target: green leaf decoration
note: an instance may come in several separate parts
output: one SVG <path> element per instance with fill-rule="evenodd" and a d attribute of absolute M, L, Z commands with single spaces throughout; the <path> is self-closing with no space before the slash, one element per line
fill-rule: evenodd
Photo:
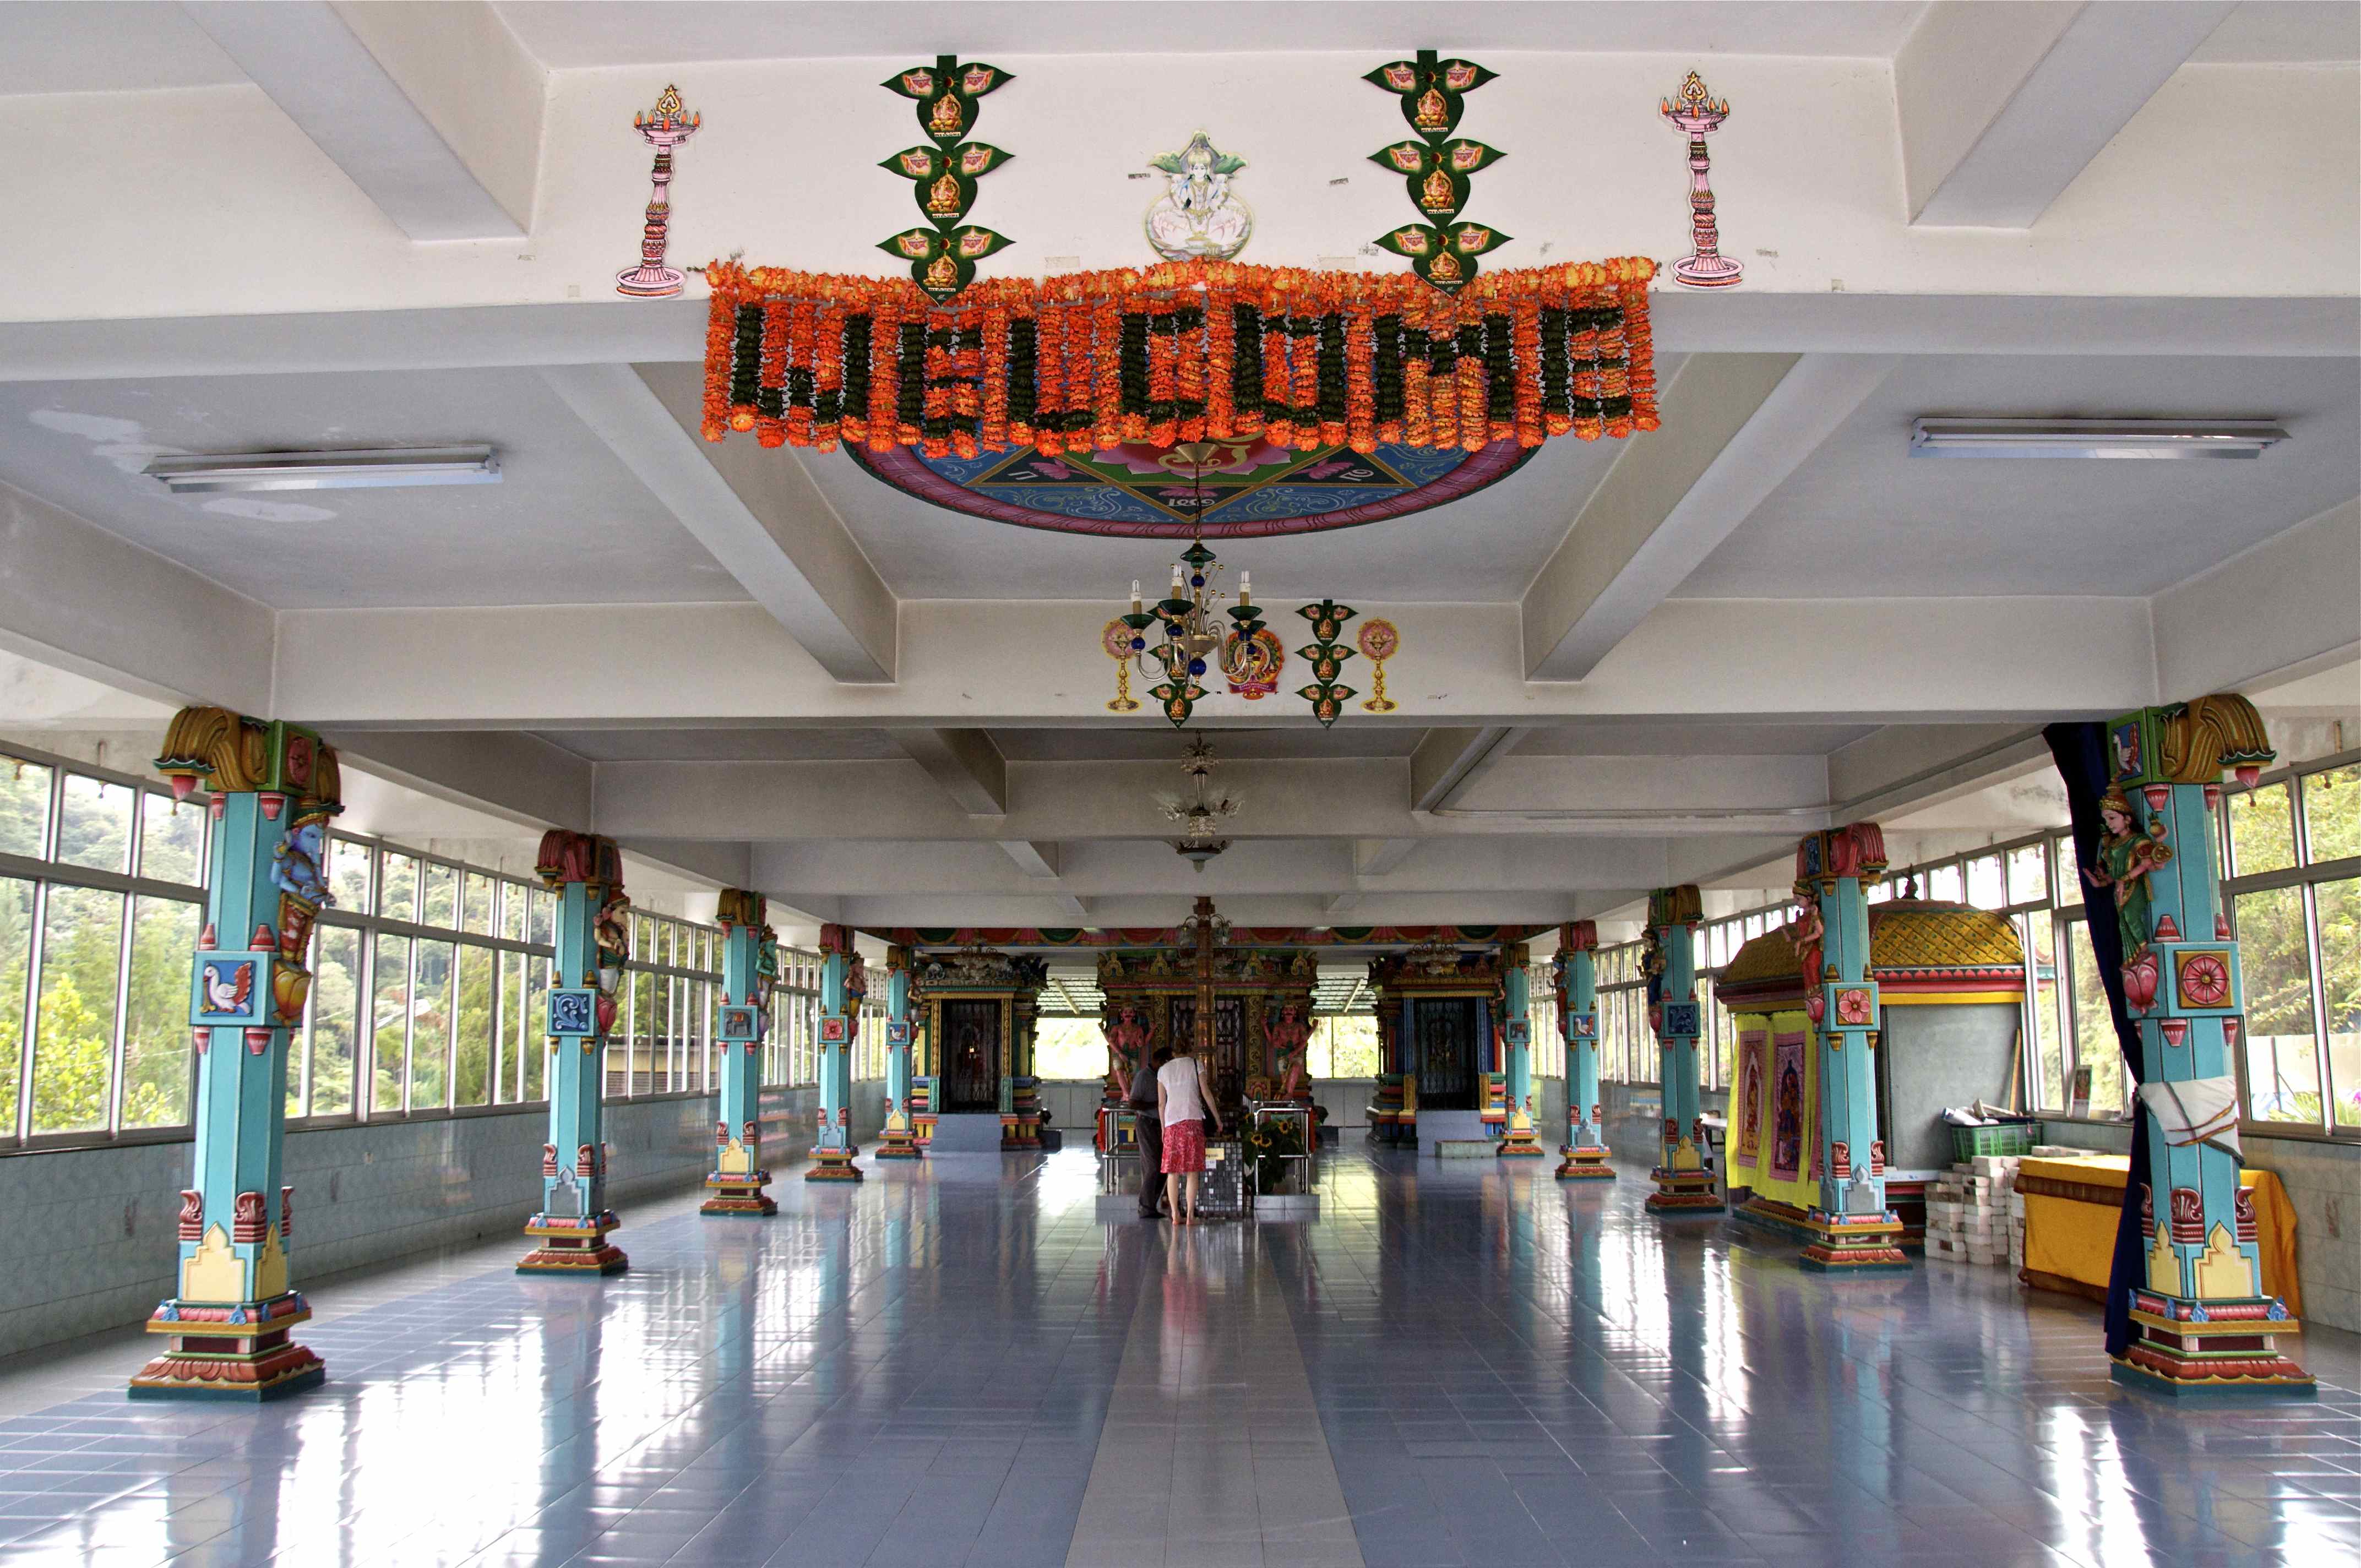
<path fill-rule="evenodd" d="M 983 62 L 959 62 L 954 55 L 939 56 L 933 67 L 911 67 L 884 81 L 883 86 L 914 101 L 920 126 L 938 145 L 948 148 L 958 143 L 975 124 L 978 100 L 1014 78 L 1010 73 Z"/>
<path fill-rule="evenodd" d="M 1298 694 L 1311 704 L 1314 718 L 1324 727 L 1330 727 L 1341 714 L 1346 702 L 1356 694 L 1356 689 L 1324 681 L 1299 688 Z"/>
<path fill-rule="evenodd" d="M 1439 150 L 1424 142 L 1413 139 L 1399 142 L 1370 155 L 1369 159 L 1396 173 L 1413 178 L 1422 175 L 1437 166 L 1443 155 Z"/>
<path fill-rule="evenodd" d="M 1298 656 L 1309 662 L 1315 679 L 1323 683 L 1334 681 L 1340 674 L 1344 661 L 1355 656 L 1354 651 L 1328 643 L 1317 643 L 1297 650 Z"/>
<path fill-rule="evenodd" d="M 1446 168 L 1453 173 L 1465 176 L 1473 174 L 1505 158 L 1506 154 L 1483 143 L 1466 138 L 1455 138 L 1442 146 L 1440 155 Z"/>
<path fill-rule="evenodd" d="M 933 178 L 948 166 L 946 156 L 934 147 L 920 146 L 907 148 L 880 162 L 879 167 L 914 181 L 922 181 Z"/>
<path fill-rule="evenodd" d="M 1512 236 L 1488 225 L 1464 224 L 1454 226 L 1450 231 L 1450 248 L 1458 255 L 1470 258 L 1481 255 L 1510 241 Z"/>
<path fill-rule="evenodd" d="M 1312 623 L 1315 639 L 1323 642 L 1334 641 L 1340 635 L 1345 623 L 1359 614 L 1354 608 L 1336 604 L 1331 598 L 1299 607 L 1297 613 Z"/>
<path fill-rule="evenodd" d="M 1455 291 L 1477 273 L 1475 258 L 1506 241 L 1510 236 L 1481 225 L 1436 226 L 1455 224 L 1472 194 L 1472 176 L 1507 155 L 1485 143 L 1454 136 L 1464 107 L 1464 95 L 1493 80 L 1497 74 L 1466 59 L 1440 59 L 1434 50 L 1420 50 L 1414 59 L 1391 61 L 1366 74 L 1364 79 L 1397 95 L 1405 118 L 1421 140 L 1398 142 L 1370 156 L 1373 160 L 1404 177 L 1410 201 L 1424 222 L 1405 225 L 1375 241 L 1381 247 L 1411 260 L 1416 275 L 1440 290 Z"/>
<path fill-rule="evenodd" d="M 1192 714 L 1194 702 L 1205 695 L 1202 687 L 1194 681 L 1180 682 L 1168 681 L 1151 688 L 1150 695 L 1159 701 L 1167 718 L 1176 728 L 1185 725 Z"/>
<path fill-rule="evenodd" d="M 977 121 L 978 101 L 1014 77 L 997 66 L 941 54 L 931 66 L 913 66 L 887 79 L 882 85 L 913 102 L 922 129 L 935 145 L 909 148 L 881 162 L 881 167 L 913 181 L 913 197 L 922 215 L 940 233 L 928 237 L 923 230 L 909 230 L 881 243 L 880 247 L 909 262 L 917 284 L 938 302 L 951 299 L 972 280 L 975 262 L 1010 244 L 1003 235 L 963 223 L 978 193 L 977 180 L 1008 160 L 1012 155 L 988 144 L 963 139 Z"/>
<path fill-rule="evenodd" d="M 1013 242 L 993 230 L 968 225 L 952 231 L 950 236 L 952 254 L 960 260 L 970 265 L 1004 248 Z"/>

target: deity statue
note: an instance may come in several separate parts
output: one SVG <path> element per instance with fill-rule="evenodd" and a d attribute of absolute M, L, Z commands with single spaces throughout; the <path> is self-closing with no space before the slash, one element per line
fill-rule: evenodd
<path fill-rule="evenodd" d="M 2152 818 L 2144 829 L 2135 826 L 2133 806 L 2120 787 L 2110 787 L 2098 806 L 2103 826 L 2096 867 L 2083 868 L 2084 878 L 2093 887 L 2114 887 L 2123 957 L 2123 979 L 2127 1007 L 2143 1011 L 2154 1002 L 2158 980 L 2158 962 L 2150 947 L 2153 928 L 2147 875 L 2173 860 L 2162 817 Z"/>
<path fill-rule="evenodd" d="M 1230 176 L 1246 165 L 1243 159 L 1218 151 L 1201 130 L 1180 152 L 1159 155 L 1149 165 L 1170 176 L 1168 191 L 1149 210 L 1144 225 L 1151 247 L 1167 260 L 1230 259 L 1245 246 L 1252 230 L 1252 212 L 1229 189 Z"/>

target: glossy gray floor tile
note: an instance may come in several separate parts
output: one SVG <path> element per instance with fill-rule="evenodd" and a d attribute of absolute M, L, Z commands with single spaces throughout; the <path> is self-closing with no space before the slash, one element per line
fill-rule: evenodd
<path fill-rule="evenodd" d="M 628 1214 L 631 1274 L 602 1282 L 517 1278 L 511 1243 L 318 1289 L 309 1341 L 331 1364 L 326 1387 L 268 1409 L 126 1403 L 119 1389 L 146 1347 L 126 1336 L 0 1371 L 0 1557 L 11 1564 L 358 1564 L 1050 1565 L 1366 1564 L 1378 1568 L 1539 1563 L 2313 1563 L 2361 1555 L 2361 1398 L 2328 1386 L 2316 1402 L 2187 1412 L 2110 1384 L 2093 1308 L 2020 1292 L 2000 1270 L 1927 1267 L 1901 1279 L 1832 1281 L 1795 1271 L 1788 1250 L 1707 1219 L 1665 1225 L 1641 1212 L 1645 1181 L 1560 1187 L 1549 1171 L 1347 1149 L 1325 1163 L 1318 1223 L 1199 1228 L 1095 1221 L 1090 1156 L 961 1156 L 874 1172 L 857 1191 L 778 1183 L 785 1212 L 769 1223 L 701 1221 L 688 1198 Z M 2350 1336 L 2321 1335 L 2298 1349 L 2350 1366 Z"/>

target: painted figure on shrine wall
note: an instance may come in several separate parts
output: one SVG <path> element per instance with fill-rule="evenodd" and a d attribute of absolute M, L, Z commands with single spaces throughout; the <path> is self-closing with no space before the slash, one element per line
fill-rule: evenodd
<path fill-rule="evenodd" d="M 1783 1051 L 1778 1071 L 1773 1164 L 1774 1171 L 1792 1177 L 1801 1165 L 1803 1135 L 1803 1095 L 1801 1050 L 1797 1048 L 1792 1054 Z"/>
<path fill-rule="evenodd" d="M 2158 959 L 2150 948 L 2153 928 L 2148 875 L 2172 860 L 2174 851 L 2165 840 L 2166 829 L 2161 817 L 2151 820 L 2144 830 L 2135 825 L 2133 808 L 2120 787 L 2109 789 L 2099 803 L 2103 829 L 2098 850 L 2099 866 L 2084 868 L 2083 874 L 2092 886 L 2114 888 L 2123 954 L 2123 975 L 2127 1006 L 2143 1011 L 2154 1002 L 2158 981 Z"/>

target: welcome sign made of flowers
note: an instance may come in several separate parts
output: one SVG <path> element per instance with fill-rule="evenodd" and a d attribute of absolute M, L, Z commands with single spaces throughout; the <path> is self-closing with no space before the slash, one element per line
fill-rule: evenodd
<path fill-rule="evenodd" d="M 1372 155 L 1403 176 L 1420 218 L 1378 241 L 1412 262 L 1413 274 L 1383 276 L 1200 261 L 1027 279 L 974 280 L 975 264 L 1009 242 L 966 219 L 981 179 L 1012 156 L 971 137 L 983 97 L 1013 79 L 998 68 L 950 56 L 898 73 L 884 85 L 912 101 L 928 141 L 888 158 L 882 166 L 906 179 L 927 221 L 880 246 L 909 262 L 910 279 L 880 280 L 717 262 L 704 269 L 710 290 L 702 433 L 708 441 L 750 432 L 764 445 L 917 447 L 931 458 L 1031 446 L 1045 454 L 1257 437 L 1296 451 L 1342 445 L 1367 455 L 1381 443 L 1477 450 L 1498 441 L 1535 447 L 1552 436 L 1619 437 L 1658 427 L 1647 292 L 1655 264 L 1642 257 L 1482 273 L 1476 259 L 1510 236 L 1458 219 L 1475 173 L 1505 155 L 1455 134 L 1465 95 L 1494 76 L 1482 67 L 1426 50 L 1372 71 L 1367 79 L 1397 94 L 1417 138 Z"/>

